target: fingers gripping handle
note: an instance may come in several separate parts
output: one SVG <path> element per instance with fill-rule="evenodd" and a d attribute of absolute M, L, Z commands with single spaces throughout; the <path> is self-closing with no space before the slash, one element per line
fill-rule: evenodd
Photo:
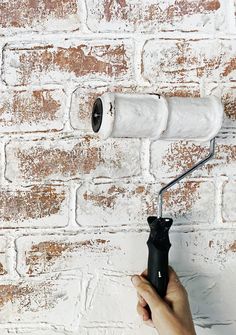
<path fill-rule="evenodd" d="M 163 298 L 166 294 L 167 287 L 168 281 L 168 251 L 163 251 L 159 249 L 156 248 L 152 242 L 148 242 L 149 253 L 148 264 L 148 278 L 151 283 L 155 288 L 158 294 Z"/>
<path fill-rule="evenodd" d="M 173 220 L 169 218 L 148 217 L 148 221 L 150 228 L 150 234 L 147 243 L 149 251 L 148 260 L 148 279 L 161 297 L 165 297 L 168 283 L 168 255 L 171 244 L 169 238 L 169 230 L 173 222 Z"/>

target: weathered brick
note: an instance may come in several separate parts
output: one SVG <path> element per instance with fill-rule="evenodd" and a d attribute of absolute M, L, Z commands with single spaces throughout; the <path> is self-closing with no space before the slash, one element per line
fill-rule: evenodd
<path fill-rule="evenodd" d="M 208 88 L 207 93 L 209 95 L 214 95 L 220 98 L 221 98 L 222 101 L 224 105 L 225 118 L 223 126 L 228 127 L 236 127 L 236 85 L 217 85 L 212 88 Z"/>
<path fill-rule="evenodd" d="M 16 247 L 18 256 L 17 271 L 23 276 L 36 277 L 40 275 L 44 275 L 50 273 L 57 273 L 74 270 L 84 270 L 89 273 L 108 271 L 122 273 L 127 273 L 140 271 L 146 264 L 146 256 L 147 248 L 145 238 L 147 239 L 147 234 L 119 232 L 111 233 L 104 232 L 102 233 L 82 233 L 75 234 L 69 233 L 61 235 L 54 234 L 39 236 L 31 236 L 31 235 L 20 237 L 16 240 Z M 138 246 L 134 253 L 134 244 Z"/>
<path fill-rule="evenodd" d="M 1 98 L 0 105 L 0 132 L 26 132 L 62 130 L 63 126 L 63 117 L 66 99 L 64 90 L 51 90 L 34 90 L 6 91 L 0 91 Z"/>
<path fill-rule="evenodd" d="M 174 97 L 172 96 L 181 97 L 200 97 L 200 85 L 198 84 L 191 85 L 181 84 L 169 84 L 163 85 L 161 82 L 160 85 L 157 87 L 156 92 L 164 96 L 169 97 Z"/>
<path fill-rule="evenodd" d="M 234 299 L 231 285 L 235 286 L 233 274 L 235 274 L 235 251 L 227 249 L 233 242 L 231 234 L 225 232 L 205 231 L 190 233 L 172 233 L 171 238 L 172 246 L 170 254 L 170 262 L 176 270 L 188 291 L 194 319 L 197 323 L 207 327 L 211 324 L 221 323 L 228 319 L 234 320 Z M 99 322 L 101 326 L 114 322 L 124 322 L 124 325 L 137 325 L 136 314 L 134 306 L 137 300 L 135 291 L 126 275 L 117 271 L 106 271 L 95 280 L 90 282 L 90 292 L 92 299 L 88 299 L 87 317 L 83 322 L 91 327 Z M 144 240 L 141 246 L 133 235 L 133 242 L 130 235 L 126 233 L 125 241 L 122 242 L 122 247 L 124 242 L 132 245 L 134 255 L 141 247 L 143 250 L 143 255 L 139 261 L 141 267 L 143 263 L 147 261 L 144 246 L 146 249 L 146 237 L 143 233 Z M 230 306 L 229 311 L 220 309 L 221 303 L 218 295 L 221 290 L 224 290 L 224 294 Z M 113 309 L 106 307 L 112 305 L 116 311 L 115 316 Z M 229 289 L 226 289 L 224 278 L 227 282 Z M 106 301 L 106 304 L 101 305 L 101 300 Z M 203 311 L 199 316 L 199 310 Z M 141 257 L 136 254 L 136 258 Z M 129 268 L 132 269 L 131 262 Z M 126 262 L 132 261 L 127 259 Z"/>
<path fill-rule="evenodd" d="M 6 149 L 7 161 L 6 175 L 9 180 L 17 181 L 21 180 L 26 182 L 30 181 L 49 180 L 66 180 L 75 178 L 96 177 L 120 178 L 139 174 L 140 170 L 139 154 L 140 152 L 140 141 L 136 139 L 121 139 L 101 141 L 88 136 L 84 138 L 68 138 L 57 140 L 33 141 L 20 141 L 16 142 L 14 141 L 7 145 Z"/>
<path fill-rule="evenodd" d="M 54 185 L 41 185 L 31 187 L 14 189 L 4 188 L 0 188 L 0 227 L 3 228 L 35 227 L 40 227 L 44 228 L 51 227 L 60 227 L 68 225 L 69 215 L 68 203 L 69 201 L 69 193 L 68 188 Z"/>
<path fill-rule="evenodd" d="M 236 221 L 236 181 L 229 181 L 225 183 L 223 187 L 223 194 L 222 192 L 223 200 L 222 213 L 224 222 L 225 221 Z M 234 247 L 236 251 L 236 243 Z"/>
<path fill-rule="evenodd" d="M 88 325 L 85 327 L 81 327 L 79 331 L 79 335 L 138 335 L 156 335 L 157 333 L 156 329 L 145 325 L 140 318 L 137 317 L 135 324 L 130 325 L 121 325 L 118 327 L 113 326 L 107 327 L 108 326 L 100 327 L 96 327 L 94 323 L 93 329 Z M 226 325 L 216 324 L 210 326 L 208 323 L 208 327 L 204 328 L 202 327 L 202 319 L 199 321 L 196 317 L 195 322 L 195 330 L 198 335 L 210 335 L 221 334 L 225 333 Z M 232 323 L 227 325 L 227 331 L 229 335 L 234 334 L 235 328 L 235 322 L 232 321 Z M 198 326 L 197 322 L 201 322 Z"/>
<path fill-rule="evenodd" d="M 79 269 L 83 270 L 84 267 L 88 268 L 91 272 L 94 268 L 101 269 L 108 264 L 108 259 L 118 254 L 121 255 L 122 253 L 120 246 L 117 241 L 117 237 L 115 237 L 111 234 L 103 233 L 105 234 L 84 234 L 72 235 L 74 234 L 61 235 L 27 236 L 21 237 L 16 240 L 16 244 L 19 261 L 16 268 L 21 275 L 33 276 L 37 276 L 41 274 Z"/>
<path fill-rule="evenodd" d="M 8 272 L 8 268 L 7 255 L 6 251 L 7 247 L 7 240 L 4 236 L 0 236 L 0 276 L 6 275 Z"/>
<path fill-rule="evenodd" d="M 28 236 L 19 238 L 16 243 L 18 254 L 18 269 L 21 274 L 26 274 L 31 268 L 31 275 L 56 271 L 66 273 L 65 271 L 77 268 L 86 269 L 84 287 L 87 293 L 84 308 L 85 316 L 82 321 L 83 325 L 94 326 L 99 322 L 100 327 L 120 321 L 124 326 L 129 324 L 137 327 L 136 312 L 134 306 L 136 302 L 136 291 L 132 288 L 129 275 L 141 272 L 147 265 L 147 248 L 146 243 L 148 236 L 147 232 L 136 233 L 123 231 L 111 233 L 66 235 Z M 172 246 L 170 250 L 170 262 L 181 277 L 190 294 L 190 299 L 196 320 L 204 325 L 214 324 L 216 320 L 223 322 L 233 317 L 234 298 L 231 291 L 234 284 L 234 277 L 231 272 L 235 270 L 235 237 L 228 231 L 205 230 L 184 232 L 176 232 L 173 227 L 170 232 Z M 219 304 L 217 292 L 224 288 L 224 293 L 230 310 L 212 310 L 209 305 Z M 198 312 L 199 308 L 204 312 L 200 316 Z M 226 279 L 229 290 L 226 290 L 225 281 Z"/>
<path fill-rule="evenodd" d="M 74 314 L 77 310 L 78 299 L 80 298 L 81 290 L 80 286 L 81 278 L 78 274 L 76 277 L 64 278 L 55 278 L 45 279 L 41 281 L 14 281 L 2 283 L 0 286 L 0 312 L 1 322 L 7 323 L 5 322 L 11 323 L 15 322 L 20 323 L 32 322 L 37 323 L 48 323 L 54 325 L 70 327 L 78 316 Z M 69 313 L 64 313 L 65 309 L 71 312 Z"/>
<path fill-rule="evenodd" d="M 73 128 L 88 132 L 93 133 L 91 125 L 91 113 L 93 104 L 96 98 L 100 95 L 108 91 L 123 91 L 123 87 L 116 87 L 118 88 L 103 86 L 94 88 L 82 88 L 80 87 L 73 92 L 72 96 L 70 113 L 71 123 Z"/>
<path fill-rule="evenodd" d="M 147 224 L 147 216 L 152 215 L 157 215 L 157 202 L 158 192 L 161 188 L 161 184 L 130 184 L 116 183 L 114 184 L 85 184 L 78 189 L 77 194 L 77 220 L 78 224 L 86 226 L 135 226 L 133 227 L 142 226 Z M 212 182 L 196 181 L 187 181 L 168 191 L 164 195 L 163 212 L 165 216 L 173 217 L 178 224 L 188 224 L 194 222 L 212 222 L 214 219 L 214 207 L 215 197 L 214 185 Z"/>
<path fill-rule="evenodd" d="M 225 28 L 226 9 L 224 1 L 214 0 L 208 0 L 186 1 L 181 0 L 165 1 L 158 2 L 153 0 L 139 1 L 126 0 L 112 1 L 86 0 L 88 11 L 87 22 L 90 29 L 96 32 L 117 31 L 121 32 L 126 31 L 130 32 L 135 31 L 147 32 L 168 31 L 178 30 L 185 31 L 200 31 L 204 30 L 208 32 Z"/>
<path fill-rule="evenodd" d="M 125 325 L 120 325 L 119 327 L 115 327 L 111 325 L 110 327 L 102 326 L 104 327 L 92 327 L 94 328 L 89 327 L 89 325 L 80 328 L 80 330 L 79 334 L 82 335 L 134 335 L 144 335 L 142 334 L 149 335 L 156 335 L 156 329 L 150 328 L 152 327 L 147 327 L 137 316 L 136 319 L 136 324 L 132 324 L 132 326 L 129 324 L 128 326 L 124 324 Z M 133 309 L 135 309 L 135 301 L 133 304 Z M 132 313 L 133 315 L 133 310 Z"/>
<path fill-rule="evenodd" d="M 134 93 L 137 88 L 135 87 L 128 87 L 118 86 L 112 87 L 104 86 L 100 86 L 95 88 L 82 88 L 80 87 L 74 91 L 72 97 L 70 114 L 71 116 L 71 121 L 73 128 L 88 132 L 93 133 L 91 125 L 91 113 L 93 104 L 96 98 L 106 92 L 124 92 Z"/>
<path fill-rule="evenodd" d="M 98 0 L 73 1 L 63 0 L 22 0 L 4 1 L 0 4 L 0 36 L 11 37 L 2 39 L 0 57 L 1 71 L 0 112 L 0 225 L 2 232 L 0 239 L 0 335 L 14 334 L 45 335 L 129 335 L 154 334 L 155 330 L 146 328 L 136 313 L 136 292 L 130 281 L 130 275 L 143 271 L 147 265 L 148 215 L 156 215 L 158 191 L 162 185 L 200 159 L 207 151 L 207 144 L 157 141 L 150 143 L 134 139 L 110 139 L 102 142 L 91 132 L 91 109 L 94 98 L 105 92 L 156 93 L 166 96 L 200 96 L 212 94 L 221 97 L 225 107 L 226 118 L 217 139 L 216 156 L 206 165 L 164 195 L 163 215 L 173 217 L 174 223 L 170 231 L 170 263 L 176 270 L 188 291 L 197 335 L 234 334 L 236 325 L 234 299 L 236 268 L 235 257 L 236 247 L 235 228 L 235 195 L 236 191 L 235 166 L 235 107 L 235 52 L 236 48 L 233 21 L 235 1 L 215 0 L 172 0 L 168 1 Z M 75 195 L 70 196 L 71 187 L 62 185 L 74 179 L 80 184 Z M 71 99 L 70 115 L 68 115 L 70 92 L 76 88 Z M 70 125 L 79 132 L 73 135 L 69 130 Z M 48 132 L 40 135 L 33 132 Z M 99 37 L 100 32 L 108 35 Z M 88 34 L 89 30 L 98 34 Z"/>
<path fill-rule="evenodd" d="M 1 162 L 0 167 L 0 180 L 1 182 L 4 174 L 4 143 L 3 141 L 2 143 L 0 139 L 0 162 Z"/>
<path fill-rule="evenodd" d="M 50 31 L 57 30 L 67 30 L 78 29 L 79 25 L 78 6 L 78 2 L 75 0 L 59 0 L 55 1 L 45 0 L 34 1 L 26 0 L 17 0 L 13 1 L 2 1 L 0 5 L 0 10 L 1 14 L 0 19 L 0 23 L 1 31 L 6 34 L 11 31 L 24 30 Z"/>
<path fill-rule="evenodd" d="M 71 80 L 82 81 L 107 80 L 111 79 L 122 80 L 130 78 L 133 74 L 131 57 L 132 59 L 133 48 L 132 41 L 128 40 L 112 40 L 98 41 L 90 40 L 70 41 L 63 41 L 50 45 L 33 45 L 29 44 L 17 45 L 7 45 L 4 49 L 3 53 L 4 73 L 4 79 L 7 84 L 14 85 L 21 85 L 41 83 L 55 83 L 67 82 Z"/>
<path fill-rule="evenodd" d="M 192 86 L 192 87 L 180 85 L 171 85 L 154 87 L 150 88 L 151 87 L 135 86 L 134 85 L 129 87 L 120 86 L 112 87 L 104 86 L 93 88 L 82 88 L 80 87 L 74 91 L 72 97 L 70 114 L 71 122 L 73 128 L 92 133 L 91 122 L 91 113 L 93 104 L 96 98 L 107 91 L 111 92 L 134 93 L 156 93 L 167 96 L 198 96 L 200 95 L 199 86 Z"/>
<path fill-rule="evenodd" d="M 147 248 L 146 243 L 148 236 L 148 232 L 136 233 L 130 233 L 125 232 L 103 233 L 66 234 L 62 235 L 26 236 L 21 237 L 16 240 L 16 246 L 18 254 L 18 258 L 17 269 L 21 275 L 32 276 L 56 272 L 61 272 L 78 269 L 83 270 L 86 266 L 86 272 L 105 272 L 130 273 L 140 271 L 146 266 L 147 258 Z M 186 233 L 174 231 L 175 227 L 175 222 L 170 231 L 170 237 L 172 244 L 170 262 L 180 271 L 185 271 L 190 266 L 189 272 L 195 267 L 195 262 L 202 269 L 208 266 L 219 268 L 226 263 L 234 260 L 235 246 L 235 238 L 229 231 L 194 231 Z"/>
<path fill-rule="evenodd" d="M 157 177 L 175 176 L 181 173 L 207 155 L 209 151 L 209 144 L 196 142 L 176 141 L 154 141 L 151 146 L 151 173 Z M 236 146 L 234 138 L 217 138 L 216 145 L 216 150 L 215 157 L 199 169 L 194 172 L 194 176 L 230 175 L 235 175 L 236 159 Z"/>
<path fill-rule="evenodd" d="M 40 329 L 26 328 L 22 327 L 20 328 L 16 328 L 12 327 L 12 328 L 5 329 L 1 329 L 1 335 L 10 335 L 8 334 L 16 335 L 20 334 L 27 335 L 64 335 L 66 334 L 62 331 L 53 329 Z"/>
<path fill-rule="evenodd" d="M 144 78 L 153 83 L 158 82 L 199 82 L 203 79 L 207 81 L 226 82 L 235 80 L 236 58 L 236 43 L 232 40 L 210 40 L 206 39 L 202 40 L 197 39 L 193 40 L 152 39 L 146 42 L 143 49 L 142 70 L 142 74 Z"/>

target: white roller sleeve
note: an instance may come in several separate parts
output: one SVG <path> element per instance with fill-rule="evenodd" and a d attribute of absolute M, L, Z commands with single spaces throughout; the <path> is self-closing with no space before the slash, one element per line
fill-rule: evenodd
<path fill-rule="evenodd" d="M 213 96 L 202 98 L 182 98 L 180 97 L 166 98 L 168 105 L 168 111 L 169 115 L 167 128 L 161 137 L 163 139 L 185 139 L 201 141 L 206 141 L 211 139 L 216 136 L 222 126 L 223 118 L 223 107 L 221 101 L 217 98 Z"/>
<path fill-rule="evenodd" d="M 103 106 L 103 116 L 101 128 L 98 133 L 101 138 L 116 137 L 133 137 L 170 140 L 183 139 L 206 141 L 212 139 L 217 134 L 221 127 L 223 118 L 223 107 L 221 101 L 217 98 L 212 96 L 203 98 L 182 98 L 180 97 L 166 98 L 150 94 L 132 94 L 106 93 L 100 96 Z"/>

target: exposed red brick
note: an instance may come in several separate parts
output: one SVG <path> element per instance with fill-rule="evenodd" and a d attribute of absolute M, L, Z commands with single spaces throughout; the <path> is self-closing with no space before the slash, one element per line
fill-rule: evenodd
<path fill-rule="evenodd" d="M 58 149 L 47 149 L 40 147 L 25 151 L 18 151 L 17 157 L 20 163 L 19 167 L 20 171 L 24 176 L 25 178 L 29 178 L 42 179 L 54 174 L 56 170 L 63 175 L 70 177 L 75 176 L 78 171 L 79 170 L 88 175 L 91 171 L 95 170 L 97 165 L 102 162 L 101 153 L 99 148 L 87 146 L 81 143 L 77 143 L 74 147 L 72 151 L 69 151 L 57 148 Z"/>
<path fill-rule="evenodd" d="M 236 145 L 226 145 L 222 144 L 220 145 L 219 145 L 217 150 L 216 151 L 216 159 L 222 160 L 222 161 L 227 163 L 228 164 L 232 162 L 236 161 Z"/>
<path fill-rule="evenodd" d="M 201 196 L 198 191 L 201 184 L 201 182 L 190 182 L 188 181 L 183 184 L 179 185 L 177 188 L 171 189 L 164 193 L 163 200 L 167 210 L 171 210 L 169 209 L 174 208 L 176 209 L 176 215 L 182 215 L 191 209 L 193 205 Z"/>
<path fill-rule="evenodd" d="M 231 243 L 230 243 L 227 241 L 223 240 L 223 241 L 217 239 L 215 240 L 210 240 L 209 243 L 209 247 L 212 248 L 218 248 L 219 255 L 220 254 L 226 254 L 230 252 L 235 253 L 236 251 L 236 241 L 234 241 Z"/>
<path fill-rule="evenodd" d="M 205 157 L 210 150 L 204 146 L 203 146 L 189 142 L 183 141 L 179 141 L 171 144 L 169 148 L 162 161 L 163 166 L 167 166 L 169 171 L 175 171 L 177 170 L 182 171 L 193 166 L 195 163 L 201 159 L 201 157 Z M 220 164 L 229 164 L 236 161 L 236 145 L 217 144 L 216 151 L 215 155 L 214 160 L 209 162 L 204 168 L 209 172 L 215 167 Z"/>
<path fill-rule="evenodd" d="M 147 33 L 152 33 L 162 31 L 213 31 L 225 28 L 224 17 L 226 21 L 227 14 L 225 7 L 220 0 L 204 0 L 188 1 L 182 0 L 158 2 L 154 0 L 135 2 L 131 0 L 105 0 L 102 2 L 98 0 L 86 0 L 87 8 L 88 12 L 87 23 L 90 29 L 95 32 L 105 32 L 109 31 L 120 32 L 131 32 L 135 31 Z"/>
<path fill-rule="evenodd" d="M 236 87 L 233 87 L 229 89 L 229 91 L 224 94 L 223 94 L 222 98 L 224 105 L 224 110 L 227 117 L 232 120 L 236 120 Z"/>
<path fill-rule="evenodd" d="M 137 188 L 136 186 L 135 193 L 138 194 L 146 192 L 145 191 L 145 187 L 143 186 L 138 186 Z"/>
<path fill-rule="evenodd" d="M 12 142 L 8 144 L 6 149 L 7 157 L 7 165 L 6 174 L 7 178 L 19 179 L 28 181 L 33 179 L 33 181 L 46 179 L 55 180 L 65 180 L 73 178 L 82 178 L 86 175 L 93 177 L 112 177 L 116 174 L 116 177 L 121 177 L 138 174 L 140 170 L 139 158 L 140 141 L 136 139 L 128 139 L 125 141 L 118 139 L 110 139 L 104 142 L 99 141 L 93 137 L 88 136 L 83 138 L 67 138 L 50 141 L 33 141 Z M 132 151 L 132 162 L 127 156 L 128 151 Z"/>
<path fill-rule="evenodd" d="M 75 15 L 77 12 L 77 2 L 74 0 L 17 0 L 13 1 L 5 1 L 0 3 L 0 26 L 4 28 L 12 28 L 10 27 L 20 28 L 33 27 L 39 23 L 53 18 L 64 19 L 68 18 L 72 15 Z"/>
<path fill-rule="evenodd" d="M 5 275 L 7 272 L 2 263 L 0 263 L 0 275 Z"/>
<path fill-rule="evenodd" d="M 183 215 L 189 212 L 192 208 L 195 202 L 201 198 L 201 194 L 199 192 L 200 187 L 202 183 L 200 182 L 187 181 L 184 183 L 182 183 L 173 189 L 170 189 L 164 193 L 163 200 L 163 210 L 169 212 L 173 212 L 175 217 Z M 146 211 L 147 215 L 157 215 L 157 196 L 153 199 L 153 195 L 150 200 L 146 202 Z"/>
<path fill-rule="evenodd" d="M 24 85 L 30 82 L 33 77 L 34 83 L 50 73 L 52 73 L 49 79 L 47 76 L 47 82 L 55 82 L 59 77 L 54 78 L 55 72 L 66 72 L 74 78 L 78 78 L 86 76 L 98 75 L 102 75 L 105 77 L 121 77 L 131 71 L 129 61 L 130 63 L 130 56 L 128 53 L 127 48 L 123 42 L 110 44 L 109 43 L 96 43 L 93 41 L 85 41 L 84 44 L 73 46 L 67 48 L 63 47 L 53 47 L 52 45 L 40 46 L 26 46 L 25 48 L 19 47 L 6 48 L 4 52 L 5 62 L 5 66 L 10 68 L 16 75 L 16 79 L 9 78 L 9 83 L 12 79 L 17 85 L 21 84 Z M 16 73 L 9 62 L 11 58 L 19 58 L 19 66 Z M 61 81 L 65 77 L 61 73 Z M 8 76 L 4 79 L 8 82 Z"/>
<path fill-rule="evenodd" d="M 12 304 L 15 300 L 31 294 L 34 292 L 33 288 L 28 286 L 15 285 L 11 285 L 5 284 L 7 285 L 2 284 L 4 285 L 0 285 L 0 304 L 1 308 L 9 302 L 12 302 Z"/>
<path fill-rule="evenodd" d="M 85 240 L 76 242 L 72 242 L 52 241 L 44 241 L 37 244 L 32 245 L 31 249 L 27 251 L 26 256 L 25 262 L 27 267 L 27 274 L 33 276 L 38 273 L 38 266 L 45 269 L 46 267 L 51 266 L 60 258 L 65 257 L 73 252 L 96 252 L 105 253 L 109 252 L 110 248 L 109 244 L 110 240 L 98 239 L 91 240 Z"/>
<path fill-rule="evenodd" d="M 0 307 L 2 310 L 7 303 L 17 306 L 17 310 L 18 314 L 26 312 L 39 312 L 43 310 L 49 310 L 53 309 L 62 298 L 58 294 L 56 298 L 53 295 L 56 285 L 48 279 L 47 281 L 41 282 L 28 283 L 20 282 L 12 284 L 4 284 L 0 285 Z"/>
<path fill-rule="evenodd" d="M 85 186 L 78 190 L 77 203 L 78 222 L 86 225 L 86 217 L 88 222 L 95 226 L 107 224 L 126 225 L 133 225 L 137 226 L 146 222 L 146 217 L 150 215 L 157 215 L 157 209 L 158 192 L 163 185 L 157 184 L 142 184 L 140 185 L 119 183 L 115 185 L 100 184 L 95 186 Z M 184 223 L 188 220 L 205 222 L 213 218 L 214 196 L 214 184 L 201 181 L 185 181 L 174 188 L 169 190 L 164 194 L 163 209 L 164 212 Z M 196 203 L 203 207 L 206 202 L 208 205 L 208 212 L 198 214 L 196 208 Z M 110 191 L 113 187 L 114 191 Z M 133 208 L 132 212 L 129 208 Z M 100 216 L 97 220 L 97 216 Z"/>
<path fill-rule="evenodd" d="M 236 241 L 233 242 L 233 243 L 229 245 L 227 251 L 236 252 Z"/>
<path fill-rule="evenodd" d="M 230 126 L 228 127 L 234 126 L 234 124 L 230 122 L 236 120 L 236 85 L 232 83 L 231 85 L 226 84 L 220 85 L 216 85 L 211 88 L 210 89 L 210 85 L 206 91 L 206 95 L 212 95 L 216 96 L 220 98 L 223 104 L 224 108 L 224 112 L 227 118 L 224 121 L 224 126 L 226 127 Z"/>
<path fill-rule="evenodd" d="M 161 82 L 161 81 L 182 83 L 189 82 L 199 82 L 200 78 L 204 78 L 213 81 L 223 81 L 230 80 L 234 81 L 235 60 L 235 43 L 228 40 L 199 40 L 167 40 L 165 44 L 160 40 L 151 40 L 146 43 L 143 50 L 142 71 L 144 78 L 152 82 Z M 212 52 L 208 52 L 209 48 Z"/>
<path fill-rule="evenodd" d="M 172 22 L 176 18 L 180 18 L 186 16 L 190 16 L 196 14 L 201 14 L 213 11 L 217 11 L 221 6 L 219 0 L 202 0 L 192 1 L 180 0 L 176 0 L 174 4 L 167 7 L 163 10 L 156 4 L 150 6 L 148 10 L 148 14 L 150 14 L 146 17 L 146 21 L 152 19 L 152 20 L 157 19 L 160 23 L 167 22 Z"/>
<path fill-rule="evenodd" d="M 66 194 L 63 190 L 60 192 L 53 186 L 34 186 L 29 189 L 25 190 L 10 191 L 4 190 L 0 190 L 0 220 L 4 222 L 16 221 L 20 222 L 26 220 L 34 219 L 45 218 L 51 215 L 59 213 L 63 202 L 65 199 Z"/>
<path fill-rule="evenodd" d="M 207 149 L 199 145 L 198 145 L 184 141 L 179 141 L 171 144 L 165 156 L 162 161 L 163 165 L 169 166 L 168 167 L 168 169 L 173 171 L 177 168 L 183 170 L 191 167 L 202 157 L 207 154 Z"/>
<path fill-rule="evenodd" d="M 57 276 L 44 278 L 41 280 L 22 280 L 20 281 L 14 280 L 0 284 L 0 309 L 1 319 L 2 323 L 9 322 L 12 324 L 20 323 L 21 325 L 34 322 L 35 323 L 50 323 L 50 325 L 65 326 L 69 327 L 74 320 L 74 315 L 77 311 L 75 306 L 80 298 L 81 291 L 80 287 L 81 283 L 81 276 L 76 274 L 76 277 L 64 278 Z M 62 318 L 58 311 L 66 311 L 70 310 L 72 313 L 66 313 Z M 22 329 L 23 333 L 28 333 L 24 331 L 24 325 Z M 38 330 L 38 334 L 42 331 Z"/>
<path fill-rule="evenodd" d="M 231 59 L 227 62 L 227 63 L 223 73 L 223 76 L 227 76 L 232 72 L 235 70 L 236 70 L 236 57 L 235 57 Z"/>
<path fill-rule="evenodd" d="M 179 19 L 185 16 L 191 16 L 195 14 L 205 14 L 213 11 L 217 11 L 221 6 L 219 0 L 199 0 L 195 1 L 177 0 L 171 5 L 166 4 L 166 5 L 163 9 L 159 4 L 155 3 L 148 5 L 144 5 L 140 8 L 135 4 L 129 1 L 123 0 L 104 0 L 103 3 L 103 9 L 102 13 L 101 18 L 109 22 L 118 18 L 125 21 L 130 22 L 137 24 L 141 22 L 146 22 L 155 20 L 159 23 L 173 23 L 177 19 Z M 132 11 L 138 14 L 137 16 L 132 15 Z"/>
<path fill-rule="evenodd" d="M 127 191 L 123 188 L 117 187 L 113 185 L 108 190 L 106 195 L 100 195 L 90 194 L 86 191 L 83 195 L 83 198 L 87 201 L 91 201 L 97 206 L 101 207 L 114 208 L 117 198 L 121 194 L 123 194 Z"/>
<path fill-rule="evenodd" d="M 199 87 L 181 86 L 176 86 L 170 85 L 168 86 L 163 86 L 158 89 L 158 93 L 167 97 L 174 97 L 172 96 L 181 97 L 200 97 L 200 89 Z"/>
<path fill-rule="evenodd" d="M 127 15 L 127 2 L 124 0 L 115 0 L 117 1 L 111 0 L 106 0 L 103 2 L 104 16 L 109 23 L 113 17 L 118 14 L 117 11 L 122 12 L 123 15 L 122 16 L 123 19 L 127 19 L 128 15 Z M 114 3 L 115 2 L 116 2 L 118 6 L 118 10 L 114 13 L 113 9 L 112 11 L 112 7 Z M 124 9 L 124 8 L 126 9 L 125 11 L 121 11 Z"/>
<path fill-rule="evenodd" d="M 40 129 L 45 130 L 45 124 L 47 124 L 46 129 L 51 127 L 53 127 L 53 121 L 57 121 L 59 117 L 62 122 L 62 113 L 59 111 L 62 106 L 62 100 L 65 95 L 63 91 L 47 90 L 39 90 L 29 91 L 24 90 L 20 91 L 6 92 L 1 92 L 2 99 L 0 103 L 0 125 L 3 129 L 17 131 L 19 126 L 23 127 L 25 123 L 29 128 L 31 127 L 32 131 Z M 60 115 L 58 117 L 58 111 Z M 56 93 L 56 97 L 54 96 Z"/>

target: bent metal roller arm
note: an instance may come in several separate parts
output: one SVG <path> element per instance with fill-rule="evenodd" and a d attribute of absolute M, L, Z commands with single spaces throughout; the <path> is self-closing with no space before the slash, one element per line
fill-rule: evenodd
<path fill-rule="evenodd" d="M 91 123 L 93 131 L 99 135 L 101 139 L 105 139 L 109 137 L 140 138 L 149 138 L 152 140 L 183 140 L 205 142 L 210 141 L 210 147 L 208 155 L 178 177 L 163 187 L 159 192 L 159 208 L 157 216 L 151 216 L 147 218 L 150 229 L 150 234 L 147 243 L 149 251 L 148 260 L 148 278 L 161 297 L 165 296 L 168 283 L 168 255 L 171 244 L 169 238 L 169 230 L 173 222 L 172 218 L 163 218 L 162 213 L 163 195 L 167 190 L 192 172 L 206 163 L 213 157 L 215 150 L 215 137 L 221 128 L 223 116 L 223 107 L 219 99 L 213 96 L 202 98 L 183 98 L 177 97 L 165 98 L 155 94 L 134 94 L 106 93 L 95 100 L 93 107 Z"/>
<path fill-rule="evenodd" d="M 165 192 L 188 175 L 209 161 L 214 156 L 215 148 L 215 137 L 210 142 L 210 146 L 209 153 L 206 157 L 201 160 L 192 167 L 173 180 L 162 188 L 161 189 L 158 194 L 159 204 L 158 217 L 148 217 L 148 221 L 150 229 L 150 233 L 149 238 L 147 243 L 149 251 L 148 262 L 148 278 L 157 291 L 161 297 L 164 297 L 166 293 L 168 282 L 168 256 L 169 250 L 171 246 L 169 238 L 169 230 L 174 220 L 170 218 L 163 218 L 162 214 L 163 196 L 164 192 Z"/>

